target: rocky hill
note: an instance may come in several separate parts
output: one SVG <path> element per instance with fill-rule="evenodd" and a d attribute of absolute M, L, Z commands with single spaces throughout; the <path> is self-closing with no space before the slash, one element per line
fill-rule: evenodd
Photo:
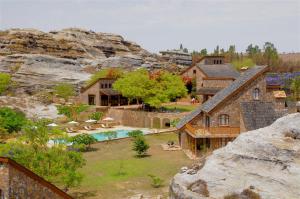
<path fill-rule="evenodd" d="M 245 199 L 258 198 L 257 193 L 261 198 L 272 199 L 295 199 L 300 198 L 300 113 L 288 115 L 279 119 L 268 127 L 248 132 L 242 134 L 234 141 L 221 149 L 214 151 L 212 155 L 207 158 L 205 163 L 197 165 L 190 169 L 185 169 L 180 173 L 175 176 L 170 185 L 170 199 L 194 199 L 209 198 L 220 199 L 225 197 L 230 198 L 241 198 Z"/>
<path fill-rule="evenodd" d="M 113 34 L 101 33 L 74 28 L 71 28 L 58 31 L 43 32 L 38 30 L 30 29 L 12 29 L 4 31 L 0 31 L 0 72 L 4 72 L 12 74 L 15 81 L 19 83 L 19 90 L 30 92 L 43 88 L 47 88 L 52 86 L 58 82 L 67 82 L 77 84 L 89 78 L 91 72 L 100 68 L 111 67 L 122 67 L 129 70 L 138 67 L 149 67 L 159 65 L 158 56 L 150 53 L 142 48 L 136 43 L 124 40 L 122 36 Z"/>

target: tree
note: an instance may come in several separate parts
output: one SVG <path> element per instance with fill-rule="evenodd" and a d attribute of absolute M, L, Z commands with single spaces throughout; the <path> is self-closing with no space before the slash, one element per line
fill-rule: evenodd
<path fill-rule="evenodd" d="M 136 152 L 138 157 L 141 157 L 146 155 L 147 151 L 149 148 L 150 147 L 146 142 L 144 138 L 144 136 L 139 136 L 135 137 L 135 138 L 133 142 L 133 147 L 132 149 Z"/>
<path fill-rule="evenodd" d="M 249 67 L 249 68 L 255 65 L 255 64 L 251 58 L 243 58 L 245 59 L 240 59 L 234 60 L 233 59 L 232 64 L 235 68 L 235 69 L 239 70 L 243 67 Z"/>
<path fill-rule="evenodd" d="M 89 108 L 89 105 L 83 104 L 73 104 L 71 105 L 59 105 L 57 106 L 58 114 L 63 115 L 64 115 L 70 120 L 74 120 L 74 121 L 78 120 L 79 114 L 85 111 Z"/>
<path fill-rule="evenodd" d="M 153 107 L 160 107 L 161 103 L 168 102 L 175 99 L 179 97 L 185 96 L 187 92 L 186 88 L 182 80 L 179 76 L 166 72 L 159 73 L 154 76 L 150 77 L 147 71 L 142 69 L 127 73 L 121 78 L 120 78 L 114 83 L 113 88 L 120 92 L 124 96 L 130 100 L 137 99 L 138 101 L 141 100 L 145 103 Z"/>
<path fill-rule="evenodd" d="M 273 44 L 270 42 L 265 42 L 263 49 L 264 48 L 263 58 L 264 57 L 268 66 L 270 66 L 276 64 L 276 63 L 279 59 L 278 53 L 276 48 L 275 48 L 274 44 Z"/>
<path fill-rule="evenodd" d="M 92 136 L 92 135 L 84 133 L 85 134 L 81 134 L 74 136 L 70 137 L 69 141 L 73 143 L 73 146 L 74 144 L 76 148 L 76 145 L 83 145 L 85 151 L 90 149 L 90 145 L 98 141 L 97 140 L 97 139 Z"/>
<path fill-rule="evenodd" d="M 149 92 L 149 90 L 155 86 L 155 82 L 152 80 L 150 80 L 149 75 L 147 71 L 143 69 L 142 69 L 124 74 L 124 76 L 116 80 L 113 86 L 114 89 L 122 93 L 122 95 L 126 97 L 131 101 L 134 99 L 140 100 L 145 98 Z"/>
<path fill-rule="evenodd" d="M 24 113 L 12 109 L 8 107 L 4 107 L 0 108 L 0 127 L 1 127 L 7 130 L 8 133 L 11 133 L 20 131 L 25 124 L 26 124 L 27 120 Z"/>
<path fill-rule="evenodd" d="M 300 76 L 296 77 L 292 80 L 291 86 L 291 89 L 293 93 L 293 98 L 296 100 L 300 99 Z"/>
<path fill-rule="evenodd" d="M 0 73 L 0 94 L 1 94 L 6 90 L 7 90 L 11 82 L 11 76 L 8 74 L 4 73 Z"/>
<path fill-rule="evenodd" d="M 218 44 L 214 50 L 214 54 L 213 52 L 214 55 L 219 55 L 220 54 L 219 50 L 220 52 L 219 47 L 219 46 Z"/>
<path fill-rule="evenodd" d="M 89 117 L 89 119 L 92 119 L 98 121 L 102 118 L 104 114 L 102 113 L 104 112 L 93 112 Z"/>
<path fill-rule="evenodd" d="M 170 100 L 174 100 L 178 97 L 182 97 L 186 96 L 187 92 L 187 90 L 183 81 L 181 77 L 170 73 L 168 72 L 162 72 L 158 77 L 156 80 L 162 88 L 162 89 L 167 96 L 167 99 Z"/>
<path fill-rule="evenodd" d="M 48 144 L 51 139 L 65 139 L 65 134 L 58 129 L 46 127 L 44 121 L 38 121 L 36 122 L 30 122 L 24 127 L 23 136 L 18 138 L 17 140 L 0 146 L 0 156 L 3 156 L 11 158 L 20 164 L 31 170 L 35 173 L 41 176 L 52 183 L 56 183 L 65 187 L 67 191 L 69 187 L 78 185 L 81 181 L 83 176 L 78 171 L 85 163 L 81 153 L 66 150 L 66 142 L 54 142 L 53 147 L 48 147 Z"/>
<path fill-rule="evenodd" d="M 63 98 L 67 101 L 69 98 L 70 97 L 75 95 L 75 91 L 74 87 L 70 84 L 66 83 L 61 83 L 57 85 L 54 88 L 54 94 L 58 95 L 58 96 Z"/>
<path fill-rule="evenodd" d="M 200 55 L 202 56 L 206 56 L 208 53 L 206 48 L 200 50 Z"/>
<path fill-rule="evenodd" d="M 230 45 L 228 50 L 226 54 L 227 54 L 228 61 L 230 62 L 234 59 L 236 54 L 235 45 Z"/>
<path fill-rule="evenodd" d="M 117 132 L 115 131 L 107 131 L 102 133 L 107 137 L 107 144 L 108 142 L 108 141 L 113 140 L 111 139 L 117 138 Z"/>

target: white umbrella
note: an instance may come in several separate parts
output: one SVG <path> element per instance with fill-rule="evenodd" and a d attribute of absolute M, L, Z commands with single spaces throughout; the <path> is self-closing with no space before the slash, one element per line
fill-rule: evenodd
<path fill-rule="evenodd" d="M 102 120 L 104 121 L 113 121 L 114 119 L 110 117 L 107 117 Z"/>
<path fill-rule="evenodd" d="M 57 127 L 58 125 L 54 123 L 51 123 L 46 126 L 50 127 Z"/>
<path fill-rule="evenodd" d="M 90 119 L 84 122 L 89 123 L 93 123 L 97 121 L 98 120 Z"/>
<path fill-rule="evenodd" d="M 79 123 L 75 121 L 72 121 L 68 122 L 68 124 L 77 124 Z"/>

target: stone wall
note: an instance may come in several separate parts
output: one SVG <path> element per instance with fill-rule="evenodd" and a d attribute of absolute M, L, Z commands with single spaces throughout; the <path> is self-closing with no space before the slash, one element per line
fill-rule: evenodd
<path fill-rule="evenodd" d="M 229 116 L 229 126 L 234 127 L 240 127 L 240 103 L 242 102 L 246 102 L 253 101 L 253 90 L 257 87 L 260 91 L 260 95 L 259 100 L 263 101 L 268 102 L 270 99 L 266 91 L 266 84 L 265 77 L 266 76 L 262 75 L 254 81 L 249 84 L 240 92 L 232 98 L 224 103 L 222 106 L 213 111 L 213 112 L 210 118 L 212 128 L 213 127 L 218 127 L 218 119 L 219 115 L 224 114 L 230 115 Z"/>
<path fill-rule="evenodd" d="M 38 199 L 42 198 L 47 199 L 54 199 L 65 198 L 44 185 L 48 182 L 42 180 L 38 180 L 29 176 L 31 175 L 17 169 L 13 166 L 8 163 L 2 162 L 0 164 L 0 194 L 1 192 L 0 198 L 4 197 L 5 198 L 21 198 L 28 199 L 26 198 L 34 199 Z"/>
<path fill-rule="evenodd" d="M 5 197 L 3 198 L 8 198 L 9 182 L 9 166 L 5 163 L 1 163 L 0 161 L 0 199 L 2 195 L 3 196 Z"/>
<path fill-rule="evenodd" d="M 86 90 L 81 93 L 80 94 L 80 101 L 83 103 L 88 104 L 88 96 L 91 95 L 95 95 L 95 103 L 96 105 L 100 105 L 100 95 L 99 91 L 100 87 L 99 82 L 96 83 Z"/>
<path fill-rule="evenodd" d="M 196 88 L 198 89 L 202 87 L 203 87 L 203 79 L 205 76 L 201 70 L 195 65 L 196 66 L 191 67 L 181 75 L 184 77 L 195 78 L 196 80 Z M 194 74 L 194 69 L 197 72 L 195 73 Z"/>
<path fill-rule="evenodd" d="M 224 88 L 230 85 L 233 81 L 234 80 L 228 79 L 229 80 L 223 79 L 223 80 L 221 79 L 217 80 L 219 79 L 204 79 L 203 82 L 203 87 L 207 87 L 220 88 Z"/>
<path fill-rule="evenodd" d="M 171 122 L 173 120 L 178 118 L 180 119 L 189 113 L 185 112 L 187 113 L 168 113 L 148 112 L 131 110 L 119 109 L 109 109 L 106 116 L 114 118 L 116 122 L 118 122 L 123 125 L 126 126 L 138 127 L 143 128 L 168 128 L 167 124 Z"/>

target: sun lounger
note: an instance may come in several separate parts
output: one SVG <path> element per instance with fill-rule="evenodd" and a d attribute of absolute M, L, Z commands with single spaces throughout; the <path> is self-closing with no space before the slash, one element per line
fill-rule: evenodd
<path fill-rule="evenodd" d="M 90 126 L 84 126 L 84 129 L 89 131 L 90 130 L 91 130 Z"/>
<path fill-rule="evenodd" d="M 73 131 L 68 128 L 66 128 L 67 133 L 73 133 Z"/>

